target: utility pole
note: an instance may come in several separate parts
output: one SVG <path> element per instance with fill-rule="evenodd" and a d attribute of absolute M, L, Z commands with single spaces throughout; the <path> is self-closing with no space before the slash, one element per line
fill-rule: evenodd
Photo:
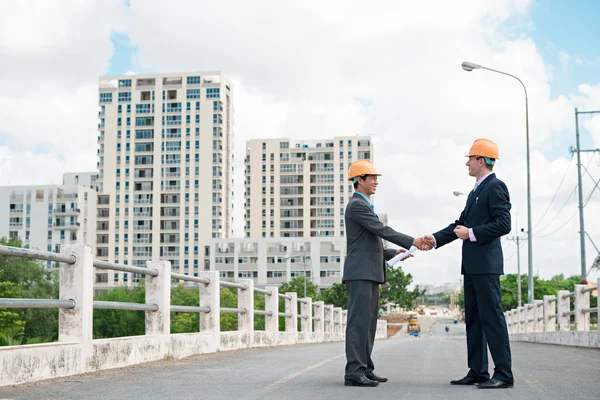
<path fill-rule="evenodd" d="M 584 223 L 584 208 L 583 199 L 581 154 L 583 152 L 600 152 L 600 149 L 581 150 L 580 145 L 580 139 L 578 118 L 579 114 L 600 114 L 600 111 L 579 111 L 575 107 L 576 142 L 576 148 L 571 147 L 571 153 L 577 153 L 578 184 L 579 206 L 580 238 L 581 277 L 581 281 L 587 281 L 587 275 L 586 258 L 585 249 L 585 237 L 586 233 Z"/>
<path fill-rule="evenodd" d="M 517 252 L 518 278 L 517 276 L 518 289 L 517 293 L 518 299 L 518 307 L 522 306 L 521 284 L 520 263 L 520 245 L 522 241 L 526 240 L 527 239 L 520 238 L 518 235 L 518 215 L 516 215 L 515 219 L 515 223 L 517 230 L 517 236 L 512 236 L 514 237 L 507 238 L 507 240 L 511 240 L 516 242 L 517 248 Z"/>

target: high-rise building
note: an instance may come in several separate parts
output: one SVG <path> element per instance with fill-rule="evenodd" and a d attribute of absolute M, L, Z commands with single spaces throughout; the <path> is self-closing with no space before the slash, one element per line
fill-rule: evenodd
<path fill-rule="evenodd" d="M 98 191 L 98 172 L 75 172 L 73 173 L 67 173 L 63 174 L 63 186 L 75 186 L 79 185 L 81 186 L 88 187 L 95 191 Z"/>
<path fill-rule="evenodd" d="M 168 259 L 175 272 L 193 275 L 209 267 L 202 262 L 209 249 L 212 238 L 226 238 L 232 234 L 233 142 L 233 89 L 231 83 L 219 72 L 174 74 L 132 75 L 99 78 L 99 125 L 98 147 L 99 190 L 97 216 L 97 243 L 95 256 L 99 259 L 124 264 L 142 266 L 150 259 Z M 107 286 L 129 285 L 138 281 L 139 277 L 120 272 L 109 273 L 103 272 L 96 278 Z"/>
<path fill-rule="evenodd" d="M 67 244 L 86 244 L 94 249 L 96 224 L 95 218 L 96 208 L 96 192 L 90 188 L 79 185 L 40 185 L 36 186 L 8 186 L 0 187 L 0 237 L 7 237 L 18 236 L 23 240 L 23 244 L 32 249 L 60 253 L 60 246 Z M 59 264 L 47 261 L 47 268 L 56 268 Z"/>
<path fill-rule="evenodd" d="M 373 161 L 373 147 L 370 136 L 345 136 L 324 140 L 309 140 L 292 142 L 288 139 L 254 139 L 247 142 L 245 164 L 245 236 L 250 238 L 305 237 L 337 237 L 344 236 L 344 210 L 348 200 L 353 194 L 353 187 L 351 182 L 347 180 L 347 172 L 350 165 L 358 159 L 368 159 Z"/>

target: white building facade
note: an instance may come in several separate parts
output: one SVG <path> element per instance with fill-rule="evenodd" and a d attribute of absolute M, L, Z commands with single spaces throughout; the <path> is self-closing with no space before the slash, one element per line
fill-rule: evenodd
<path fill-rule="evenodd" d="M 320 289 L 328 288 L 334 283 L 341 282 L 345 252 L 345 238 L 317 238 L 280 238 L 274 239 L 266 238 L 252 239 L 248 238 L 214 239 L 211 248 L 210 255 L 206 257 L 209 262 L 211 270 L 219 271 L 222 279 L 253 278 L 256 286 L 278 285 L 299 276 L 305 276 Z"/>
<path fill-rule="evenodd" d="M 96 223 L 95 219 L 96 209 L 96 192 L 88 187 L 76 186 L 39 185 L 37 186 L 6 186 L 0 187 L 0 237 L 6 237 L 19 236 L 25 245 L 32 249 L 60 253 L 60 245 L 71 244 L 85 244 L 94 248 Z M 46 265 L 50 268 L 57 268 L 56 263 L 48 261 Z"/>
<path fill-rule="evenodd" d="M 344 224 L 344 212 L 346 204 L 354 191 L 352 183 L 347 180 L 347 171 L 351 164 L 358 159 L 368 159 L 374 162 L 373 146 L 370 136 L 346 136 L 323 140 L 291 141 L 287 139 L 254 139 L 247 142 L 245 164 L 245 236 L 252 238 L 305 237 L 343 237 L 345 233 Z"/>
<path fill-rule="evenodd" d="M 97 218 L 96 259 L 144 267 L 147 260 L 158 259 L 170 260 L 173 271 L 193 275 L 208 268 L 203 262 L 213 238 L 231 237 L 233 225 L 232 201 L 233 175 L 233 93 L 231 83 L 219 72 L 147 75 L 132 75 L 100 78 L 99 89 L 98 184 L 99 188 Z M 140 277 L 121 272 L 103 272 L 96 275 L 96 288 L 136 284 Z"/>

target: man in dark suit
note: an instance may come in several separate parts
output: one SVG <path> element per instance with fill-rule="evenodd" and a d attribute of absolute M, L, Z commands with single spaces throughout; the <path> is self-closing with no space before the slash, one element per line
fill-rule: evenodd
<path fill-rule="evenodd" d="M 442 230 L 422 238 L 433 239 L 434 247 L 439 248 L 457 239 L 463 240 L 461 272 L 464 276 L 464 291 L 465 315 L 469 372 L 464 378 L 451 381 L 454 385 L 475 385 L 479 388 L 506 388 L 513 387 L 514 381 L 511 368 L 511 354 L 507 326 L 501 306 L 501 291 L 499 278 L 503 273 L 503 256 L 500 238 L 511 231 L 510 199 L 507 187 L 492 171 L 499 154 L 496 144 L 486 139 L 477 139 L 472 146 L 466 164 L 469 170 L 469 175 L 476 178 L 475 187 L 468 197 L 466 205 L 458 220 Z M 488 345 L 495 365 L 494 374 L 490 380 L 488 371 Z"/>
<path fill-rule="evenodd" d="M 404 250 L 383 249 L 382 238 L 408 250 L 413 244 L 419 248 L 423 247 L 423 238 L 416 239 L 398 232 L 380 222 L 374 211 L 374 207 L 369 198 L 376 192 L 378 174 L 369 160 L 358 160 L 350 166 L 348 179 L 353 181 L 355 190 L 353 197 L 348 202 L 345 213 L 345 222 L 347 242 L 347 254 L 344 265 L 343 281 L 346 285 L 348 294 L 348 308 L 346 334 L 346 351 L 345 386 L 376 386 L 381 382 L 386 382 L 387 378 L 380 377 L 374 374 L 374 366 L 371 356 L 375 337 L 379 305 L 379 285 L 385 282 L 386 274 L 385 261 Z"/>

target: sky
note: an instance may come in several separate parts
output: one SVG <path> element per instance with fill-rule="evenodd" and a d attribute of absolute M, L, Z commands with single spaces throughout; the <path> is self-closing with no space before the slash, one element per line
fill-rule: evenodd
<path fill-rule="evenodd" d="M 580 273 L 579 227 L 577 213 L 577 169 L 568 147 L 575 144 L 575 106 L 582 110 L 600 110 L 600 23 L 600 5 L 591 0 L 578 2 L 517 0 L 407 2 L 403 1 L 312 1 L 240 0 L 204 1 L 117 0 L 0 2 L 0 185 L 61 184 L 62 173 L 96 169 L 98 77 L 105 75 L 223 70 L 234 81 L 235 141 L 235 236 L 243 234 L 243 163 L 246 139 L 284 137 L 291 140 L 369 134 L 373 136 L 375 164 L 382 175 L 375 201 L 378 212 L 387 212 L 390 227 L 415 237 L 439 230 L 458 218 L 466 198 L 452 196 L 453 191 L 468 192 L 474 183 L 467 173 L 464 156 L 475 138 L 492 138 L 501 150 L 495 171 L 512 193 L 513 238 L 527 223 L 525 120 L 524 89 L 512 78 L 484 70 L 462 71 L 461 61 L 469 61 L 515 75 L 524 82 L 528 92 L 532 191 L 533 272 L 544 279 L 559 274 L 572 275 Z M 442 284 L 460 279 L 460 245 L 457 241 L 438 250 L 419 254 L 402 265 L 417 283 Z M 587 233 L 600 248 L 600 190 L 596 190 L 584 208 Z M 581 146 L 585 149 L 600 148 L 600 116 L 580 116 Z M 581 162 L 588 170 L 582 184 L 585 200 L 600 177 L 600 154 L 583 153 Z M 502 238 L 506 274 L 517 272 L 516 243 Z M 589 239 L 586 243 L 588 268 L 598 253 Z M 520 251 L 522 272 L 527 272 L 527 244 Z"/>

